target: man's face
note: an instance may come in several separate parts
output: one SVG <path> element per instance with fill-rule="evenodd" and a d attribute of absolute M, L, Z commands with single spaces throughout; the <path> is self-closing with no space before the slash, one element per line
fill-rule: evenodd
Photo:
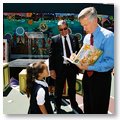
<path fill-rule="evenodd" d="M 68 26 L 66 24 L 62 24 L 64 25 L 61 25 L 58 27 L 59 31 L 62 36 L 66 36 L 68 33 Z"/>
<path fill-rule="evenodd" d="M 88 17 L 84 17 L 86 18 L 80 19 L 80 22 L 83 27 L 84 31 L 86 31 L 87 34 L 90 34 L 94 32 L 96 26 L 96 22 L 97 22 L 95 19 L 91 20 L 90 21 Z"/>

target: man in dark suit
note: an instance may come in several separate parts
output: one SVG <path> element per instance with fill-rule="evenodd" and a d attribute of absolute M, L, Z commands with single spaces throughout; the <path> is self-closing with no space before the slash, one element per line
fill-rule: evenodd
<path fill-rule="evenodd" d="M 70 57 L 71 54 L 77 51 L 79 51 L 79 45 L 77 37 L 71 34 L 69 34 L 68 25 L 65 20 L 60 20 L 58 23 L 58 29 L 60 33 L 60 34 L 53 37 L 52 40 L 52 41 L 49 54 L 49 62 L 50 76 L 54 79 L 56 79 L 55 95 L 56 97 L 56 105 L 57 113 L 59 113 L 61 105 L 61 99 L 63 92 L 64 85 L 66 80 L 67 80 L 68 86 L 68 94 L 70 98 L 71 106 L 73 109 L 79 113 L 82 113 L 82 111 L 78 106 L 77 102 L 76 101 L 76 92 L 75 88 L 76 80 L 76 74 L 78 73 L 78 69 L 75 65 L 68 62 L 69 61 L 64 60 L 63 56 Z"/>

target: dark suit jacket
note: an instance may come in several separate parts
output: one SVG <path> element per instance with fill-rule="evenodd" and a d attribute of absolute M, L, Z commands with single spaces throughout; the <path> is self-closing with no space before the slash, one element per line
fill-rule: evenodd
<path fill-rule="evenodd" d="M 55 70 L 57 72 L 61 72 L 61 68 L 63 65 L 63 60 L 64 60 L 62 56 L 64 55 L 63 52 L 63 48 L 62 39 L 60 35 L 61 34 L 54 36 L 52 37 L 52 41 L 49 53 L 49 69 L 51 70 Z M 72 48 L 72 49 L 75 54 L 75 51 L 77 51 L 78 53 L 79 49 L 79 45 L 77 37 L 71 34 L 69 35 Z M 73 69 L 78 72 L 78 68 L 74 65 L 71 66 L 74 66 Z"/>

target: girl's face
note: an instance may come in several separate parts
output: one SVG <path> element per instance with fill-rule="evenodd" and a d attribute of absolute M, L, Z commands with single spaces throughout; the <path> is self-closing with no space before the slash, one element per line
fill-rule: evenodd
<path fill-rule="evenodd" d="M 43 64 L 44 68 L 43 73 L 40 73 L 40 77 L 41 75 L 44 79 L 44 77 L 48 77 L 49 75 L 49 73 L 48 68 L 46 64 Z"/>

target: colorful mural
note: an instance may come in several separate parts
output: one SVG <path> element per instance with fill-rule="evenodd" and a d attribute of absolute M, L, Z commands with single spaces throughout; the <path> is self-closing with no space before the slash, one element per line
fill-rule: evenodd
<path fill-rule="evenodd" d="M 70 33 L 75 34 L 79 39 L 80 47 L 82 44 L 82 40 L 85 34 L 77 18 L 77 14 L 75 13 L 34 13 L 30 12 L 28 13 L 4 13 L 3 16 L 4 29 L 3 34 L 3 38 L 8 40 L 7 41 L 9 46 L 9 60 L 11 60 L 19 58 L 48 58 L 48 55 L 49 47 L 51 43 L 51 37 L 59 33 L 58 29 L 57 28 L 57 24 L 58 20 L 63 19 L 64 19 L 67 21 L 70 28 Z M 108 29 L 112 31 L 114 31 L 114 17 L 112 16 L 104 15 L 100 15 L 98 16 L 99 24 Z M 26 32 L 34 32 L 35 34 L 39 32 L 43 33 L 43 37 L 37 37 L 37 39 L 34 35 L 32 38 L 28 38 L 28 37 L 26 34 Z"/>

